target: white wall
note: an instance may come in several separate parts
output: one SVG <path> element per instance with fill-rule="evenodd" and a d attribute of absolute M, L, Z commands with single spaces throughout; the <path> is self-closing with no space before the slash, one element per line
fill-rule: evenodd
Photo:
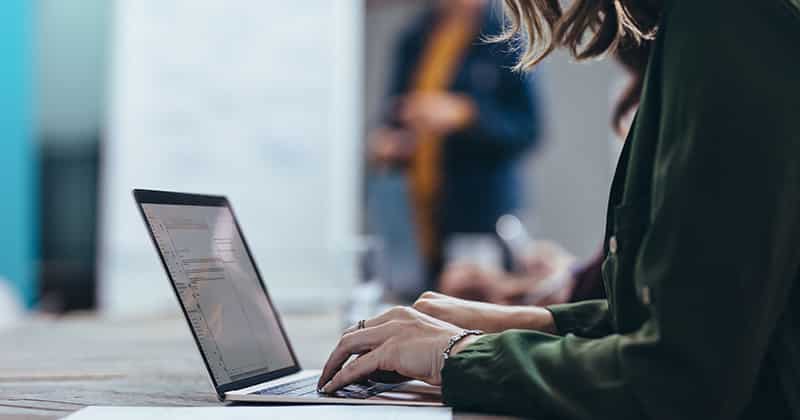
<path fill-rule="evenodd" d="M 101 305 L 110 312 L 146 313 L 177 309 L 169 285 L 131 198 L 131 188 L 152 188 L 229 195 L 273 298 L 285 306 L 312 308 L 341 301 L 356 276 L 352 250 L 358 217 L 357 179 L 360 169 L 358 142 L 361 124 L 361 39 L 362 6 L 359 0 L 286 2 L 275 0 L 118 0 L 116 9 L 111 92 L 110 136 L 105 152 L 101 262 Z"/>
<path fill-rule="evenodd" d="M 106 62 L 110 16 L 113 2 L 106 0 L 81 0 L 77 1 L 55 0 L 41 0 L 36 2 L 37 22 L 37 55 L 36 59 L 37 75 L 37 117 L 41 138 L 46 141 L 90 141 L 96 138 L 97 131 L 103 128 L 105 115 Z"/>
<path fill-rule="evenodd" d="M 538 237 L 554 239 L 565 245 L 568 250 L 583 258 L 588 258 L 600 249 L 605 223 L 606 206 L 616 155 L 616 139 L 612 139 L 610 120 L 613 88 L 621 76 L 621 70 L 611 61 L 596 61 L 577 63 L 565 53 L 560 52 L 549 58 L 542 68 L 541 87 L 544 91 L 544 111 L 548 121 L 543 146 L 529 162 L 525 171 L 528 182 L 527 195 L 528 208 L 525 218 Z"/>

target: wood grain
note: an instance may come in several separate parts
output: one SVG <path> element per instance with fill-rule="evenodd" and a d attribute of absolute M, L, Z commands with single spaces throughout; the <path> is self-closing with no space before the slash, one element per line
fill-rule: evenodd
<path fill-rule="evenodd" d="M 61 418 L 88 405 L 135 406 L 214 406 L 219 405 L 196 348 L 183 320 L 174 315 L 164 318 L 129 320 L 111 320 L 92 317 L 82 317 L 60 320 L 31 320 L 10 331 L 0 332 L 3 351 L 0 360 L 0 420 L 45 420 Z M 302 367 L 317 368 L 321 366 L 338 338 L 342 323 L 336 315 L 293 315 L 284 320 Z"/>

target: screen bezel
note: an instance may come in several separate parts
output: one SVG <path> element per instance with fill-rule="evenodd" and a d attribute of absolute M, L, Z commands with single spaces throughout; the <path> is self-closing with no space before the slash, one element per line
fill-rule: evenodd
<path fill-rule="evenodd" d="M 134 189 L 133 193 L 136 203 L 163 267 L 170 281 L 171 287 L 183 313 L 219 399 L 223 400 L 226 392 L 245 388 L 299 372 L 301 368 L 290 341 L 285 331 L 280 315 L 273 304 L 262 277 L 233 209 L 226 197 L 209 195 L 194 194 L 152 190 Z M 215 378 L 209 362 L 203 350 L 196 332 L 192 326 L 189 316 L 184 306 L 163 254 L 159 247 L 152 229 L 143 208 L 143 204 L 157 204 L 214 207 L 225 207 L 231 213 L 235 226 L 239 233 L 250 261 L 253 266 L 268 303 L 277 321 L 281 335 L 291 354 L 293 366 L 220 385 Z"/>

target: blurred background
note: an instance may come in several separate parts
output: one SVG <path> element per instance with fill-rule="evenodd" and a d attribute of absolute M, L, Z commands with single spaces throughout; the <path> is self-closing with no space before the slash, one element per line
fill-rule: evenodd
<path fill-rule="evenodd" d="M 8 325 L 27 314 L 93 311 L 121 316 L 178 313 L 174 298 L 131 196 L 132 187 L 229 195 L 273 299 L 285 312 L 336 308 L 377 295 L 406 299 L 422 289 L 434 288 L 448 261 L 469 258 L 496 269 L 514 270 L 514 242 L 494 230 L 498 216 L 514 216 L 511 236 L 550 240 L 578 259 L 590 258 L 600 247 L 608 187 L 619 145 L 609 122 L 615 95 L 626 77 L 612 61 L 575 64 L 564 54 L 554 54 L 530 75 L 512 73 L 512 45 L 484 44 L 480 34 L 502 28 L 498 3 L 475 0 L 313 0 L 297 2 L 254 0 L 4 0 L 0 5 L 3 27 L 0 31 L 0 129 L 3 151 L 0 155 L 0 325 Z"/>

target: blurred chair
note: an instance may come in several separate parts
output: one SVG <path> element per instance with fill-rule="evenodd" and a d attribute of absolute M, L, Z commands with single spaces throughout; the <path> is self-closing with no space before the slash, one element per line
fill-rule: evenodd
<path fill-rule="evenodd" d="M 40 309 L 46 312 L 59 313 L 76 310 L 94 309 L 96 300 L 96 279 L 99 172 L 100 158 L 98 137 L 86 134 L 85 138 L 42 138 L 40 152 L 41 165 L 40 192 L 41 217 L 40 222 L 41 236 Z"/>

